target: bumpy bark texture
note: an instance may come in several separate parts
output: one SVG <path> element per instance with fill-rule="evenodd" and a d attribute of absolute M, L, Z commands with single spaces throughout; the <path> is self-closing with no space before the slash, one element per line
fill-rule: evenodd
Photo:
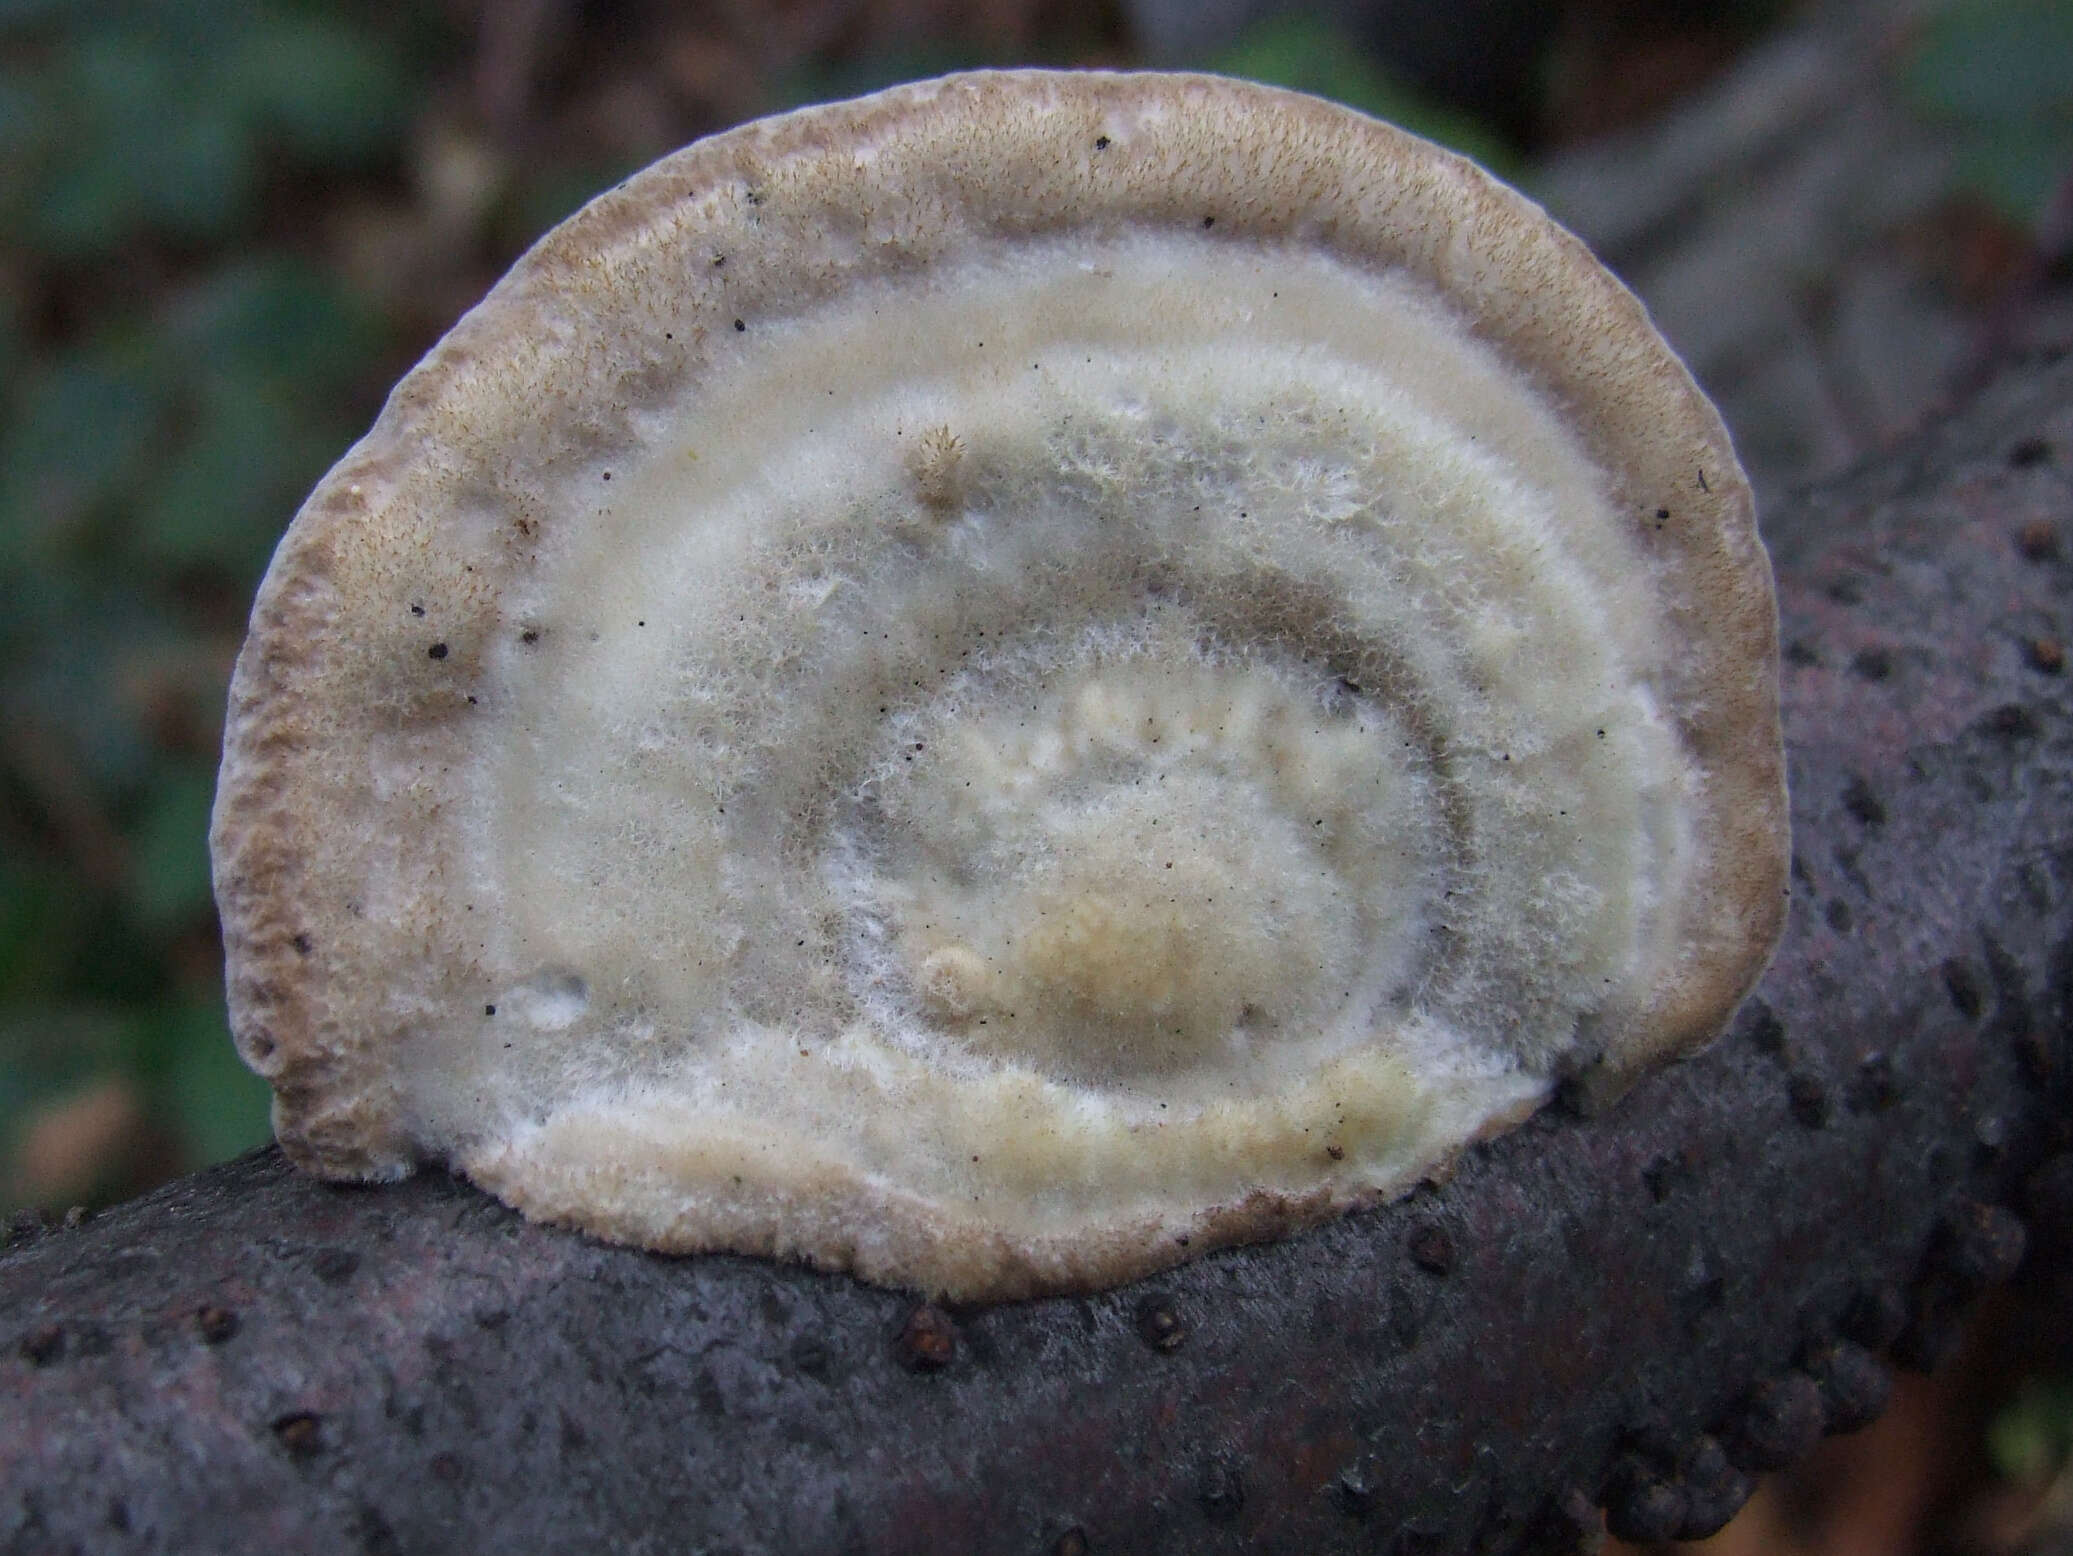
<path fill-rule="evenodd" d="M 1563 1107 L 1468 1157 L 1449 1184 L 1283 1244 L 1221 1253 L 1141 1285 L 1099 1296 L 947 1314 L 850 1281 L 740 1258 L 662 1259 L 527 1225 L 480 1193 L 433 1173 L 395 1188 L 342 1190 L 295 1175 L 271 1152 L 204 1173 L 74 1228 L 20 1236 L 0 1260 L 0 1550 L 976 1552 L 1557 1550 L 1585 1542 L 1603 1505 L 1616 1531 L 1640 1537 L 1700 1533 L 1729 1516 L 1758 1472 L 1877 1412 L 1887 1378 L 1876 1354 L 1933 1362 L 1965 1297 L 2022 1261 L 2025 1206 L 2067 1220 L 2068 1016 L 2073 1013 L 2073 731 L 2062 659 L 2073 570 L 2073 363 L 2027 363 L 1950 424 L 1777 515 L 1797 856 L 1787 941 L 1727 1038 L 1593 1118 Z"/>

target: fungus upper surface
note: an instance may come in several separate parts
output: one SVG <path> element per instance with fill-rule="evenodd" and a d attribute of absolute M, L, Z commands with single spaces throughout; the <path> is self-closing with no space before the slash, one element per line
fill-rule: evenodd
<path fill-rule="evenodd" d="M 529 1213 L 663 1249 L 767 1251 L 966 1298 L 1106 1284 L 1408 1188 L 1581 1072 L 1618 1085 L 1711 1039 L 1762 966 L 1783 914 L 1785 818 L 1769 571 L 1724 429 L 1629 295 L 1531 205 L 1452 155 L 1324 102 L 1208 77 L 1009 74 L 962 76 L 750 125 L 666 158 L 552 232 L 420 366 L 295 520 L 264 583 L 236 675 L 213 842 L 240 1050 L 276 1087 L 276 1130 L 293 1158 L 330 1176 L 383 1177 L 444 1159 Z"/>

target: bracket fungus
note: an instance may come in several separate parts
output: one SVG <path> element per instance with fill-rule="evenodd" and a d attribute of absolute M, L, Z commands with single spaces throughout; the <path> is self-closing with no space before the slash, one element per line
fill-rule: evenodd
<path fill-rule="evenodd" d="M 1213 77 L 1024 72 L 959 76 L 751 124 L 666 157 L 552 231 L 422 363 L 295 518 L 263 583 L 235 676 L 213 842 L 236 1041 L 274 1088 L 276 1132 L 293 1160 L 328 1177 L 381 1179 L 442 1160 L 531 1215 L 658 1249 L 771 1253 L 964 1299 L 1102 1286 L 1405 1191 L 1578 1076 L 1608 1092 L 1712 1039 L 1764 964 L 1782 921 L 1786 828 L 1771 575 L 1724 426 L 1628 292 L 1528 202 L 1453 154 L 1323 101 Z"/>

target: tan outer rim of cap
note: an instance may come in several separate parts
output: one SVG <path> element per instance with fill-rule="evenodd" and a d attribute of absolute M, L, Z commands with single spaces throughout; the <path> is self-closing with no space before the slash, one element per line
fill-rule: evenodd
<path fill-rule="evenodd" d="M 381 975 L 335 958 L 333 926 L 353 907 L 312 871 L 324 834 L 375 815 L 370 788 L 319 757 L 345 724 L 339 700 L 357 697 L 355 577 L 370 536 L 406 537 L 424 498 L 449 494 L 492 460 L 516 457 L 545 468 L 630 441 L 632 415 L 701 373 L 705 341 L 748 317 L 796 312 L 860 279 L 917 272 L 951 249 L 1081 230 L 1183 229 L 1232 240 L 1317 246 L 1360 268 L 1401 271 L 1440 290 L 1488 343 L 1542 386 L 1612 478 L 1636 540 L 1685 602 L 1669 620 L 1688 648 L 1669 688 L 1683 739 L 1707 775 L 1708 884 L 1691 898 L 1685 964 L 1660 981 L 1648 1030 L 1616 1035 L 1601 1068 L 1615 1090 L 1645 1065 L 1709 1042 L 1759 974 L 1783 922 L 1787 823 L 1776 693 L 1776 612 L 1750 494 L 1720 419 L 1629 292 L 1535 206 L 1458 156 L 1336 105 L 1275 89 L 1203 75 L 1026 72 L 965 74 L 753 123 L 672 154 L 548 233 L 397 388 L 372 430 L 314 491 L 285 538 L 261 589 L 234 678 L 213 841 L 234 1030 L 242 1053 L 276 1088 L 276 1132 L 295 1161 L 330 1176 L 395 1176 L 415 1160 L 386 1053 L 331 1008 L 334 980 Z M 454 718 L 440 692 L 398 688 L 397 720 Z M 1239 1219 L 1269 1230 L 1320 1212 L 1287 1204 Z"/>

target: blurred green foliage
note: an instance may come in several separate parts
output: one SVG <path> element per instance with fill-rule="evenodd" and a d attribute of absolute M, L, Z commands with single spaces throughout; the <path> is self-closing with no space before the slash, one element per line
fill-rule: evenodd
<path fill-rule="evenodd" d="M 104 254 L 148 231 L 197 242 L 229 239 L 251 219 L 268 156 L 325 167 L 374 159 L 390 146 L 412 100 L 412 80 L 394 47 L 338 15 L 261 0 L 72 0 L 42 4 L 17 1 L 0 9 L 16 58 L 0 89 L 0 124 L 7 125 L 11 160 L 3 200 L 18 240 L 53 257 Z"/>
<path fill-rule="evenodd" d="M 2005 1479 L 2026 1487 L 2038 1487 L 2065 1473 L 2073 1462 L 2073 1384 L 2057 1380 L 2034 1378 L 2026 1381 L 1990 1424 L 1987 1445 L 1995 1470 Z"/>
<path fill-rule="evenodd" d="M 392 343 L 380 311 L 348 290 L 281 216 L 338 176 L 394 164 L 440 30 L 413 9 L 312 7 L 279 0 L 5 0 L 0 5 L 0 742 L 0 1151 L 11 1155 L 35 1110 L 92 1081 L 120 1080 L 161 1137 L 142 1152 L 163 1170 L 229 1154 L 266 1138 L 265 1088 L 235 1061 L 224 1020 L 205 844 L 225 677 L 245 607 L 276 536 L 305 491 L 364 424 Z M 20 1202 L 26 1187 L 0 1176 L 0 1208 Z"/>
<path fill-rule="evenodd" d="M 1903 86 L 1919 110 L 1950 129 L 1964 183 L 2017 223 L 2034 228 L 2062 183 L 2073 178 L 2073 0 L 1957 0 L 1932 15 L 1921 29 L 1903 71 Z"/>

